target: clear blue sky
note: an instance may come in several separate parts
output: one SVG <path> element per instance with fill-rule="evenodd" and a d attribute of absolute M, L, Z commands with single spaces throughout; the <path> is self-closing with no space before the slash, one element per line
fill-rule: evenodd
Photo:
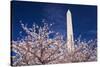
<path fill-rule="evenodd" d="M 66 37 L 66 13 L 69 8 L 72 14 L 72 18 L 74 31 L 74 35 L 75 39 L 80 35 L 82 35 L 82 38 L 84 38 L 88 40 L 88 39 L 92 39 L 97 38 L 97 7 L 95 6 L 83 5 L 79 5 L 65 4 L 49 3 L 32 2 L 25 2 L 17 1 L 13 1 L 11 2 L 12 16 L 11 14 L 12 18 L 11 20 L 12 26 L 12 38 L 13 40 L 17 40 L 18 36 L 19 38 L 20 36 L 19 32 L 22 31 L 23 31 L 20 24 L 19 22 L 21 21 L 25 24 L 28 24 L 28 27 L 31 27 L 33 23 L 33 22 L 38 25 L 41 26 L 43 22 L 42 21 L 44 18 L 46 22 L 46 23 L 51 24 L 49 23 L 54 23 L 54 27 L 53 25 L 52 30 L 57 31 L 55 32 L 59 32 Z M 25 33 L 23 32 L 22 35 L 25 36 Z"/>

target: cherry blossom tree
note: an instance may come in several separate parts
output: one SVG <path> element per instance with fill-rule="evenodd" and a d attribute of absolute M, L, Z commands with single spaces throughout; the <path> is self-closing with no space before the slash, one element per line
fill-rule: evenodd
<path fill-rule="evenodd" d="M 37 26 L 39 25 L 33 24 L 34 25 L 30 28 L 29 29 L 26 25 L 25 26 L 22 22 L 21 25 L 24 31 L 27 35 L 23 38 L 19 40 L 14 41 L 13 39 L 11 43 L 11 49 L 12 47 L 11 51 L 16 53 L 16 55 L 15 56 L 11 56 L 12 66 L 30 65 L 34 65 L 47 64 L 55 64 L 62 63 L 77 62 L 94 61 L 98 60 L 97 59 L 97 47 L 96 45 L 97 41 L 95 40 L 89 40 L 88 42 L 84 41 L 79 41 L 82 39 L 79 39 L 75 40 L 75 45 L 74 43 L 75 47 L 74 46 L 75 50 L 73 53 L 68 53 L 67 47 L 65 46 L 67 46 L 65 41 L 63 35 L 62 35 L 58 32 L 53 31 L 50 29 L 52 26 L 52 24 L 49 25 L 46 23 L 45 22 L 43 27 L 39 26 L 41 27 Z M 53 36 L 51 39 L 50 35 L 53 34 Z"/>

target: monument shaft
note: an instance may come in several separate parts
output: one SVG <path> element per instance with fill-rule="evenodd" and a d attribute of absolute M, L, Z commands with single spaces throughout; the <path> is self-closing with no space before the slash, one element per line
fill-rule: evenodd
<path fill-rule="evenodd" d="M 73 31 L 72 20 L 72 16 L 70 10 L 68 10 L 67 13 L 67 46 L 68 52 L 73 52 L 74 50 L 74 42 Z"/>

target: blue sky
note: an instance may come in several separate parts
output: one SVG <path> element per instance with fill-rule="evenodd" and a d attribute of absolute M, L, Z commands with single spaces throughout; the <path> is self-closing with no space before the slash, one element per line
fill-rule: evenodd
<path fill-rule="evenodd" d="M 54 24 L 51 29 L 57 32 L 60 32 L 65 38 L 66 36 L 66 13 L 69 8 L 72 14 L 72 18 L 74 31 L 74 35 L 75 39 L 80 35 L 82 35 L 82 38 L 88 40 L 88 39 L 92 39 L 97 38 L 97 7 L 95 6 L 83 5 L 79 5 L 65 4 L 49 3 L 32 2 L 16 1 L 12 1 L 11 5 L 12 13 L 11 24 L 12 22 L 12 40 L 17 40 L 18 36 L 19 38 L 20 36 L 19 32 L 22 31 L 23 31 L 21 27 L 20 22 L 21 21 L 23 22 L 21 23 L 28 24 L 28 27 L 31 27 L 34 22 L 36 24 L 40 26 L 44 23 L 41 21 L 45 20 L 48 24 L 54 23 Z M 21 34 L 24 36 L 25 36 L 24 32 Z"/>

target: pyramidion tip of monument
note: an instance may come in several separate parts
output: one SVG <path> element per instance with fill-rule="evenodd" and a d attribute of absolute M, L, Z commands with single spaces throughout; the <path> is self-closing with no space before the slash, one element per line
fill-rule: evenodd
<path fill-rule="evenodd" d="M 70 13 L 71 15 L 71 11 L 68 9 L 67 13 Z"/>

